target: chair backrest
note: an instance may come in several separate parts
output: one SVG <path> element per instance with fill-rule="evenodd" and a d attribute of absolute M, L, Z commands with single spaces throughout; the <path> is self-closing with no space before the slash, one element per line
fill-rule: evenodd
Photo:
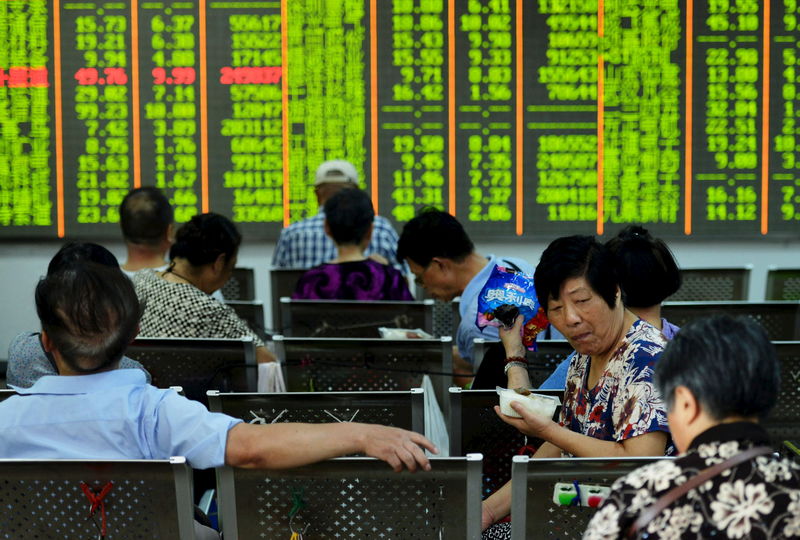
<path fill-rule="evenodd" d="M 290 470 L 269 471 L 223 468 L 217 470 L 220 494 L 219 503 L 224 539 L 229 540 L 260 538 L 289 538 L 294 530 L 316 539 L 363 538 L 427 539 L 435 538 L 454 539 L 479 538 L 481 509 L 479 493 L 481 462 L 480 455 L 457 458 L 431 458 L 432 471 L 396 473 L 384 462 L 371 458 L 340 458 Z M 304 504 L 291 521 L 288 515 L 296 500 L 302 500 Z"/>
<path fill-rule="evenodd" d="M 526 356 L 531 386 L 535 388 L 540 386 L 553 372 L 559 364 L 573 352 L 572 346 L 566 340 L 537 340 L 537 351 L 527 351 Z M 488 340 L 477 337 L 474 341 L 473 358 L 475 363 L 473 368 L 476 372 L 482 362 L 488 348 L 494 344 L 499 344 L 499 341 Z"/>
<path fill-rule="evenodd" d="M 669 302 L 662 305 L 662 316 L 671 323 L 681 327 L 694 319 L 712 315 L 725 314 L 733 316 L 745 316 L 754 320 L 763 326 L 771 340 L 778 341 L 800 340 L 800 302 L 794 301 L 782 302 L 781 301 L 756 303 L 746 302 Z"/>
<path fill-rule="evenodd" d="M 15 391 L 11 389 L 0 389 L 0 402 L 1 402 L 10 397 L 14 395 L 16 395 L 16 391 Z"/>
<path fill-rule="evenodd" d="M 530 459 L 526 456 L 515 456 L 512 465 L 512 539 L 539 538 L 580 539 L 596 509 L 592 507 L 563 505 L 552 502 L 556 483 L 598 485 L 608 487 L 617 479 L 648 463 L 671 458 L 661 457 L 601 458 L 560 458 Z"/>
<path fill-rule="evenodd" d="M 80 485 L 86 484 L 96 495 L 112 481 L 112 486 L 104 497 L 107 528 L 107 538 L 117 540 L 152 539 L 171 540 L 175 539 L 190 540 L 195 539 L 194 528 L 190 469 L 182 456 L 166 460 L 129 460 L 107 461 L 83 460 L 0 460 L 0 504 L 4 510 L 0 514 L 0 535 L 4 538 L 98 538 L 101 521 L 101 511 L 97 510 L 94 517 L 89 517 L 90 501 Z"/>
<path fill-rule="evenodd" d="M 483 455 L 483 497 L 488 496 L 507 482 L 511 476 L 510 464 L 512 457 L 527 445 L 538 446 L 542 441 L 530 439 L 500 419 L 492 408 L 499 403 L 499 398 L 495 390 L 464 390 L 453 386 L 449 390 L 450 404 L 450 420 L 448 427 L 451 456 L 461 456 L 472 453 L 479 453 Z M 563 400 L 563 391 L 545 390 L 536 390 L 537 393 L 556 396 Z M 560 409 L 554 415 L 555 420 L 558 416 Z"/>
<path fill-rule="evenodd" d="M 250 329 L 258 335 L 261 339 L 265 341 L 269 339 L 268 333 L 265 326 L 264 311 L 263 303 L 254 301 L 226 301 L 225 304 L 232 308 L 241 319 L 245 321 Z"/>
<path fill-rule="evenodd" d="M 434 304 L 433 300 L 413 301 L 371 301 L 367 302 L 347 300 L 295 300 L 285 297 L 280 299 L 282 334 L 288 337 L 380 337 L 378 327 L 403 328 L 420 328 L 433 335 L 433 310 Z"/>
<path fill-rule="evenodd" d="M 231 277 L 221 288 L 221 292 L 226 301 L 253 301 L 255 298 L 255 276 L 253 268 L 240 268 L 238 267 L 233 269 Z"/>
<path fill-rule="evenodd" d="M 800 268 L 794 269 L 787 269 L 769 268 L 767 278 L 765 300 L 800 300 Z"/>
<path fill-rule="evenodd" d="M 283 326 L 281 318 L 280 298 L 284 297 L 290 297 L 294 292 L 298 281 L 307 270 L 304 268 L 270 268 L 271 311 L 272 329 L 275 333 L 280 333 Z"/>
<path fill-rule="evenodd" d="M 395 340 L 374 338 L 292 338 L 281 336 L 274 336 L 276 354 L 282 363 L 287 390 L 291 392 L 316 391 L 326 392 L 404 390 L 421 387 L 424 373 L 430 374 L 438 402 L 444 404 L 452 376 L 452 338 Z"/>
<path fill-rule="evenodd" d="M 298 392 L 276 393 L 222 393 L 215 391 L 208 391 L 209 409 L 214 412 L 222 412 L 250 423 L 267 424 L 278 422 L 296 422 L 323 423 L 352 421 L 387 425 L 415 431 L 424 434 L 424 392 L 422 388 L 414 388 L 407 391 L 357 392 Z"/>
<path fill-rule="evenodd" d="M 752 266 L 736 268 L 719 268 L 681 269 L 682 283 L 681 288 L 667 300 L 671 302 L 676 301 L 744 301 L 748 299 L 749 283 Z"/>
<path fill-rule="evenodd" d="M 779 359 L 781 381 L 777 402 L 768 417 L 761 423 L 770 435 L 773 447 L 780 448 L 785 440 L 800 442 L 800 340 L 791 342 L 773 342 Z"/>
<path fill-rule="evenodd" d="M 126 354 L 141 363 L 151 373 L 153 385 L 159 387 L 179 386 L 183 387 L 186 397 L 206 403 L 206 391 L 213 389 L 228 391 L 255 391 L 257 379 L 254 344 L 251 338 L 232 339 L 182 338 L 138 338 L 128 348 Z"/>

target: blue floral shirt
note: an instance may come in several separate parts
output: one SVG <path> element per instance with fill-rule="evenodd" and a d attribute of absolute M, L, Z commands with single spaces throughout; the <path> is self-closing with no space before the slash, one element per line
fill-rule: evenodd
<path fill-rule="evenodd" d="M 663 431 L 669 433 L 665 404 L 655 388 L 652 380 L 655 363 L 666 345 L 666 340 L 660 331 L 643 320 L 637 320 L 626 334 L 623 345 L 613 354 L 594 388 L 587 388 L 591 356 L 577 353 L 572 357 L 567 375 L 564 402 L 560 417 L 560 424 L 576 432 L 602 440 L 619 442 L 654 431 Z M 674 453 L 674 448 L 670 442 L 667 449 L 667 455 Z"/>

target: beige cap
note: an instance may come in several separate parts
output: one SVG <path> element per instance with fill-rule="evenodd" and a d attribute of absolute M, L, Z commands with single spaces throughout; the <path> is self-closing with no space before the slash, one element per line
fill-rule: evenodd
<path fill-rule="evenodd" d="M 315 176 L 315 181 L 314 185 L 317 186 L 326 183 L 351 183 L 357 186 L 359 185 L 358 174 L 353 164 L 345 160 L 331 160 L 323 162 L 317 169 Z"/>

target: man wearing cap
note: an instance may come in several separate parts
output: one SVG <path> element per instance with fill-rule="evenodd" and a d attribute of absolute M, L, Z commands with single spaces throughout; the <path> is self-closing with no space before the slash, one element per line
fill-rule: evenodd
<path fill-rule="evenodd" d="M 273 257 L 272 266 L 280 268 L 310 268 L 336 258 L 337 250 L 332 240 L 325 234 L 324 227 L 325 217 L 323 209 L 325 202 L 334 194 L 342 189 L 359 188 L 358 174 L 353 164 L 344 160 L 331 160 L 321 164 L 316 171 L 314 187 L 319 209 L 316 215 L 292 224 L 282 230 Z M 398 262 L 396 256 L 398 236 L 389 221 L 377 214 L 374 219 L 373 235 L 365 253 L 369 257 L 402 270 L 402 266 Z"/>

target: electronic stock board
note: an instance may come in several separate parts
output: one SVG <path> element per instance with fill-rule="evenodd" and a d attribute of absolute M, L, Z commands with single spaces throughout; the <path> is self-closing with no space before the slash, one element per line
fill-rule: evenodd
<path fill-rule="evenodd" d="M 455 214 L 477 238 L 547 238 L 574 233 L 608 233 L 624 223 L 642 223 L 659 236 L 738 237 L 795 236 L 800 228 L 800 9 L 797 0 L 195 0 L 157 1 L 1 0 L 0 9 L 0 238 L 118 237 L 118 204 L 132 186 L 156 185 L 168 194 L 180 223 L 201 212 L 215 211 L 233 218 L 247 238 L 275 238 L 284 225 L 317 212 L 312 173 L 323 160 L 346 158 L 355 164 L 379 212 L 400 226 L 424 206 L 437 206 Z"/>

